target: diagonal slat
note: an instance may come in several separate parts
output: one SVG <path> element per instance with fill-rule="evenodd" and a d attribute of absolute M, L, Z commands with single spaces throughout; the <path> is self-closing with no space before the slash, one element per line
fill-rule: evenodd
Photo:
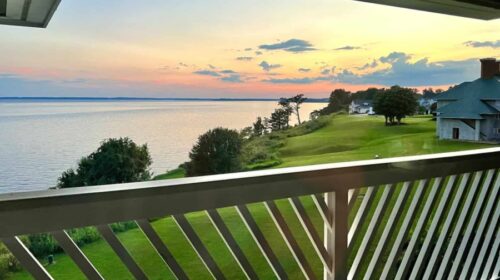
<path fill-rule="evenodd" d="M 149 221 L 145 220 L 136 220 L 137 223 L 144 234 L 153 247 L 157 252 L 170 270 L 177 279 L 183 280 L 187 280 L 189 279 L 184 271 L 177 262 L 167 247 L 163 242 L 160 237 L 151 225 Z"/>
<path fill-rule="evenodd" d="M 29 250 L 19 238 L 20 237 L 12 237 L 10 238 L 3 238 L 2 240 L 5 245 L 21 264 L 35 279 L 46 280 L 50 280 L 54 279 L 51 276 Z"/>
<path fill-rule="evenodd" d="M 368 210 L 371 208 L 371 204 L 372 204 L 375 197 L 375 194 L 374 187 L 368 187 L 366 192 L 365 192 L 363 200 L 358 210 L 351 226 L 350 227 L 348 235 L 348 244 L 349 248 L 353 239 L 354 241 L 359 233 L 359 232 L 358 228 L 364 223 L 366 218 L 368 214 Z"/>
<path fill-rule="evenodd" d="M 496 264 L 493 268 L 493 271 L 491 279 L 496 279 L 500 278 L 500 251 L 497 250 L 496 258 L 497 258 Z M 494 254 L 491 255 L 494 256 Z M 499 237 L 498 239 L 500 239 Z M 498 249 L 498 246 L 497 247 Z"/>
<path fill-rule="evenodd" d="M 235 207 L 236 209 L 250 233 L 254 240 L 266 259 L 276 276 L 280 279 L 289 279 L 285 271 L 272 250 L 269 244 L 265 238 L 262 232 L 255 221 L 246 205 L 240 205 Z"/>
<path fill-rule="evenodd" d="M 284 240 L 298 264 L 306 279 L 314 279 L 316 278 L 313 271 L 306 258 L 299 246 L 296 240 L 287 224 L 285 220 L 274 201 L 268 201 L 264 203 L 273 220 Z"/>
<path fill-rule="evenodd" d="M 132 275 L 137 279 L 148 279 L 148 278 L 132 257 L 128 251 L 117 237 L 109 225 L 100 225 L 96 227 L 101 235 L 115 252 L 120 259 L 125 265 Z"/>
<path fill-rule="evenodd" d="M 371 218 L 367 229 L 356 255 L 352 265 L 349 271 L 348 279 L 359 279 L 359 269 L 362 261 L 365 257 L 365 251 L 368 250 L 373 240 L 375 233 L 380 225 L 381 221 L 381 216 L 384 212 L 388 205 L 388 202 L 392 196 L 394 189 L 391 185 L 386 185 L 383 189 L 383 193 Z"/>
<path fill-rule="evenodd" d="M 58 243 L 63 249 L 65 253 L 69 255 L 84 274 L 88 279 L 104 279 L 76 244 L 71 238 L 66 231 L 57 231 L 51 233 Z"/>
<path fill-rule="evenodd" d="M 492 244 L 491 248 L 490 255 L 494 255 L 494 252 L 499 252 L 498 246 L 498 242 L 494 243 L 494 235 L 495 230 L 500 226 L 500 203 L 496 205 L 496 209 L 486 234 L 485 241 L 482 246 L 481 250 L 479 254 L 477 264 L 481 264 L 486 257 L 487 252 L 490 246 L 488 245 Z M 479 277 L 480 273 L 481 265 L 477 265 L 475 266 L 470 279 L 479 279 L 477 278 L 485 279 L 488 277 L 484 274 L 488 273 L 490 268 L 488 266 L 488 259 L 485 265 L 483 272 L 482 277 Z M 497 236 L 496 241 L 500 241 L 500 236 Z"/>
<path fill-rule="evenodd" d="M 174 215 L 173 218 L 191 245 L 203 262 L 211 274 L 215 279 L 225 279 L 224 275 L 211 255 L 199 237 L 196 233 L 193 228 L 184 215 Z"/>
<path fill-rule="evenodd" d="M 207 213 L 210 220 L 223 240 L 233 256 L 248 279 L 258 279 L 258 277 L 247 258 L 236 241 L 221 217 L 217 210 L 213 209 L 214 210 L 207 210 Z"/>
<path fill-rule="evenodd" d="M 444 243 L 453 220 L 456 215 L 457 209 L 463 197 L 465 189 L 469 181 L 470 175 L 471 174 L 467 173 L 462 176 L 459 187 L 456 193 L 452 204 L 449 211 L 447 218 L 439 235 L 439 237 L 434 248 L 430 259 L 427 265 L 423 278 L 426 279 L 430 279 L 433 274 L 438 267 L 437 259 L 441 253 L 441 249 Z"/>
<path fill-rule="evenodd" d="M 497 201 L 497 196 L 500 185 L 500 176 L 497 176 L 495 182 L 492 187 L 485 209 L 483 211 L 479 226 L 474 233 L 474 238 L 467 257 L 465 261 L 465 265 L 462 269 L 461 276 L 467 277 L 471 266 L 474 261 L 475 265 L 473 266 L 481 268 L 482 264 L 482 259 L 477 258 L 476 251 L 478 247 L 480 242 L 484 241 L 483 233 L 490 217 L 495 208 L 493 207 Z M 496 221 L 494 220 L 489 223 L 495 223 Z"/>
<path fill-rule="evenodd" d="M 447 246 L 447 249 L 437 272 L 436 279 L 443 279 L 451 257 L 456 245 L 455 245 L 461 233 L 464 223 L 469 211 L 469 209 L 472 205 L 475 194 L 481 180 L 484 174 L 481 170 L 480 172 L 476 172 L 468 193 L 460 214 L 459 219 L 456 224 L 451 238 Z"/>
<path fill-rule="evenodd" d="M 448 179 L 443 195 L 442 195 L 437 209 L 432 219 L 431 227 L 428 230 L 423 244 L 418 255 L 416 262 L 411 272 L 410 277 L 411 280 L 420 279 L 422 278 L 423 266 L 426 262 L 430 252 L 428 249 L 431 245 L 432 240 L 435 238 L 435 233 L 442 220 L 442 214 L 448 204 L 450 200 L 450 195 L 452 190 L 455 186 L 456 181 L 456 175 L 451 175 Z"/>
<path fill-rule="evenodd" d="M 332 231 L 333 229 L 333 216 L 329 211 L 328 207 L 325 202 L 323 196 L 320 194 L 315 194 L 311 196 L 323 220 L 324 224 L 328 230 Z"/>
<path fill-rule="evenodd" d="M 492 276 L 491 275 L 492 270 L 494 270 L 494 266 L 495 257 L 498 257 L 498 262 L 500 262 L 500 256 L 495 256 L 495 252 L 500 252 L 500 228 L 497 227 L 496 231 L 497 231 L 496 235 L 495 242 L 491 248 L 491 252 L 489 256 L 485 266 L 484 267 L 483 274 L 481 278 L 482 279 L 496 279 L 488 276 Z M 497 262 L 497 267 L 500 266 L 500 263 L 498 263 Z"/>
<path fill-rule="evenodd" d="M 355 189 L 350 189 L 348 193 L 348 208 L 349 212 L 351 211 L 356 201 L 358 196 L 359 196 L 360 191 L 361 190 L 357 188 Z"/>
<path fill-rule="evenodd" d="M 388 279 L 388 276 L 395 262 L 397 256 L 401 251 L 404 239 L 408 233 L 409 229 L 415 218 L 416 214 L 416 209 L 419 204 L 423 198 L 422 194 L 427 184 L 427 180 L 421 180 L 418 184 L 417 188 L 413 197 L 410 205 L 408 209 L 405 217 L 403 223 L 400 228 L 397 236 L 387 260 L 382 273 L 380 279 Z"/>
<path fill-rule="evenodd" d="M 324 246 L 323 242 L 316 230 L 313 223 L 307 213 L 302 203 L 298 197 L 294 197 L 292 198 L 288 198 L 300 222 L 311 242 L 314 248 L 324 267 L 327 268 L 332 274 L 332 262 L 331 257 Z"/>
<path fill-rule="evenodd" d="M 420 237 L 420 234 L 424 227 L 426 222 L 429 218 L 434 204 L 437 198 L 437 194 L 442 182 L 442 177 L 434 178 L 434 182 L 418 220 L 417 224 L 412 233 L 409 245 L 406 249 L 403 259 L 399 268 L 396 275 L 396 279 L 403 279 L 407 273 L 410 268 L 411 257 L 414 253 L 415 248 Z"/>
<path fill-rule="evenodd" d="M 410 194 L 409 188 L 411 183 L 409 182 L 405 182 L 402 187 L 396 202 L 391 212 L 391 214 L 386 225 L 382 235 L 378 243 L 368 267 L 363 279 L 372 279 L 375 268 L 379 266 L 382 260 L 381 256 L 382 252 L 386 249 L 388 240 L 390 236 L 394 233 L 396 222 L 402 214 L 400 209 L 406 202 Z"/>
<path fill-rule="evenodd" d="M 463 237 L 461 241 L 460 246 L 455 257 L 448 279 L 454 279 L 457 275 L 462 267 L 462 259 L 469 244 L 469 241 L 474 229 L 476 222 L 477 224 L 479 214 L 487 195 L 488 190 L 494 174 L 494 170 L 488 170 L 486 177 L 481 188 L 479 196 Z"/>

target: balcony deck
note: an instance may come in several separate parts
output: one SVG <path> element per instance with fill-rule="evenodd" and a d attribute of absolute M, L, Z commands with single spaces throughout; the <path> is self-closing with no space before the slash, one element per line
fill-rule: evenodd
<path fill-rule="evenodd" d="M 37 279 L 53 279 L 48 272 L 25 246 L 19 236 L 28 234 L 50 232 L 89 280 L 104 278 L 66 232 L 70 229 L 95 225 L 101 235 L 136 279 L 149 279 L 108 225 L 115 222 L 135 221 L 176 279 L 188 279 L 185 269 L 174 257 L 150 222 L 153 218 L 171 216 L 213 278 L 226 279 L 225 275 L 200 237 L 204 233 L 195 230 L 185 214 L 204 210 L 241 270 L 248 279 L 258 279 L 258 275 L 217 209 L 234 206 L 264 258 L 278 280 L 290 278 L 247 205 L 253 203 L 263 203 L 269 215 L 305 279 L 318 279 L 310 260 L 304 254 L 296 236 L 276 202 L 285 199 L 291 206 L 322 265 L 324 279 L 494 279 L 500 275 L 500 221 L 499 188 L 500 148 L 438 154 L 320 165 L 180 179 L 1 195 L 0 200 L 0 238 L 26 269 Z M 311 197 L 322 220 L 323 234 L 318 232 L 299 197 Z M 354 247 L 354 240 L 360 241 Z M 354 218 L 349 222 L 349 214 Z"/>

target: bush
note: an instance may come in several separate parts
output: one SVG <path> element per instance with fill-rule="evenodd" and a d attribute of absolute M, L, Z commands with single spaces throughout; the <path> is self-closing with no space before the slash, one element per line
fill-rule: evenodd
<path fill-rule="evenodd" d="M 191 160 L 186 165 L 186 171 L 188 176 L 206 175 L 227 173 L 241 171 L 241 158 L 242 139 L 237 131 L 224 128 L 216 128 L 207 132 L 199 137 L 197 142 L 193 147 L 189 155 Z"/>
<path fill-rule="evenodd" d="M 149 167 L 152 162 L 148 149 L 146 145 L 138 146 L 130 138 L 121 138 L 117 139 L 110 139 L 103 141 L 97 151 L 81 159 L 76 170 L 70 169 L 64 172 L 58 180 L 57 188 L 66 188 L 107 184 L 124 183 L 142 181 L 150 179 L 150 175 Z"/>

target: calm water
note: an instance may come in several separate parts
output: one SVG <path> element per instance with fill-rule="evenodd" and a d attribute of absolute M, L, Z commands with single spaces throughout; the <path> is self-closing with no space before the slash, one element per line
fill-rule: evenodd
<path fill-rule="evenodd" d="M 112 102 L 0 102 L 0 193 L 37 190 L 43 190 L 55 185 L 59 175 L 68 168 L 74 167 L 80 158 L 94 151 L 102 140 L 112 137 L 129 137 L 139 144 L 147 143 L 153 159 L 152 171 L 157 174 L 176 167 L 187 160 L 189 151 L 199 135 L 209 129 L 219 126 L 238 129 L 248 126 L 259 116 L 269 116 L 276 106 L 275 102 L 203 102 L 197 101 L 183 102 L 161 101 L 147 102 L 128 101 Z M 326 106 L 320 103 L 308 103 L 303 105 L 301 114 L 303 119 L 307 119 L 311 111 Z"/>

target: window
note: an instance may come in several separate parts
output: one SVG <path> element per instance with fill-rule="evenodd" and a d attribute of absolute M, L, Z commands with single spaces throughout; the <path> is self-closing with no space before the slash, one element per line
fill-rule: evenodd
<path fill-rule="evenodd" d="M 495 128 L 495 130 L 496 134 L 500 134 L 500 128 Z"/>

